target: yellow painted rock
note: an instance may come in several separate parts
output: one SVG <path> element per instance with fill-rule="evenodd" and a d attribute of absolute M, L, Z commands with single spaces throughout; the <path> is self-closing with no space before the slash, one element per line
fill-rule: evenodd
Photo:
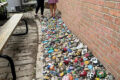
<path fill-rule="evenodd" d="M 61 61 L 59 64 L 59 66 L 60 68 L 63 64 Z"/>
<path fill-rule="evenodd" d="M 49 80 L 51 78 L 47 76 L 46 76 L 43 78 Z"/>
<path fill-rule="evenodd" d="M 64 76 L 64 72 L 62 72 L 61 74 L 60 72 L 60 77 Z"/>
<path fill-rule="evenodd" d="M 85 61 L 84 64 L 87 65 L 91 62 L 89 61 Z"/>
<path fill-rule="evenodd" d="M 58 49 L 54 49 L 55 52 L 58 52 Z"/>
<path fill-rule="evenodd" d="M 100 80 L 100 78 L 95 78 L 95 80 Z"/>
<path fill-rule="evenodd" d="M 81 54 L 82 53 L 77 52 L 76 54 L 77 56 Z"/>
<path fill-rule="evenodd" d="M 55 60 L 56 58 L 56 56 L 53 56 L 52 59 Z"/>
<path fill-rule="evenodd" d="M 68 33 L 65 33 L 65 35 L 68 35 Z"/>

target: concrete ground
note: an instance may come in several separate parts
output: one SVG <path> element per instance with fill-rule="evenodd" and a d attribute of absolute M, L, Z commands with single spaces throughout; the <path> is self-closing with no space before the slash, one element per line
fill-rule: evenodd
<path fill-rule="evenodd" d="M 42 61 L 40 60 L 41 54 L 42 56 L 41 50 L 42 44 L 40 43 L 41 39 L 41 35 L 40 20 L 40 14 L 38 15 L 39 17 L 37 18 L 35 18 L 34 13 L 34 11 L 29 11 L 31 12 L 24 13 L 24 18 L 27 19 L 29 28 L 29 33 L 27 35 L 19 36 L 11 36 L 4 49 L 2 53 L 5 55 L 7 55 L 11 56 L 15 63 L 16 74 L 17 76 L 17 80 L 34 80 L 39 79 L 39 80 L 41 79 L 42 80 L 42 71 L 41 73 L 42 69 L 41 67 Z M 9 63 L 5 60 L 0 58 L 0 80 L 12 80 L 11 70 L 9 66 Z M 45 11 L 45 16 L 50 16 L 49 10 L 47 8 Z M 21 26 L 25 26 L 25 25 L 21 23 L 17 28 L 21 27 Z M 17 32 L 21 32 L 17 29 L 16 29 L 14 33 Z M 22 29 L 24 29 L 23 27 Z"/>

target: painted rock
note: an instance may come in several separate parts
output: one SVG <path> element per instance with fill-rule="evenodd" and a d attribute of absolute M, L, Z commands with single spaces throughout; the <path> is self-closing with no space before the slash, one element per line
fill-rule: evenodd
<path fill-rule="evenodd" d="M 101 78 L 105 78 L 106 76 L 106 72 L 102 70 L 98 70 L 97 73 L 97 77 Z"/>
<path fill-rule="evenodd" d="M 50 65 L 50 70 L 54 70 L 54 65 L 52 65 L 51 67 Z"/>
<path fill-rule="evenodd" d="M 95 72 L 88 72 L 87 75 L 88 78 L 93 79 L 95 76 Z"/>
<path fill-rule="evenodd" d="M 84 64 L 87 65 L 91 62 L 89 61 L 84 61 Z"/>
<path fill-rule="evenodd" d="M 98 62 L 97 58 L 93 57 L 93 59 L 92 57 L 90 61 L 94 63 L 94 64 L 98 64 Z"/>
<path fill-rule="evenodd" d="M 66 76 L 63 76 L 62 80 L 69 80 L 69 76 L 65 75 Z"/>
<path fill-rule="evenodd" d="M 83 58 L 84 61 L 88 60 L 88 58 L 84 57 Z"/>
<path fill-rule="evenodd" d="M 81 61 L 80 66 L 84 66 L 84 62 L 82 62 Z"/>
<path fill-rule="evenodd" d="M 75 68 L 72 66 L 70 66 L 69 69 L 72 70 Z"/>
<path fill-rule="evenodd" d="M 50 61 L 50 58 L 46 57 L 45 61 L 46 59 L 46 62 Z"/>
<path fill-rule="evenodd" d="M 61 74 L 60 72 L 60 77 L 64 76 L 64 72 L 62 72 Z"/>
<path fill-rule="evenodd" d="M 82 53 L 77 52 L 76 55 L 78 56 Z"/>
<path fill-rule="evenodd" d="M 55 60 L 56 58 L 56 56 L 53 56 L 52 59 Z"/>
<path fill-rule="evenodd" d="M 49 80 L 51 78 L 47 76 L 44 77 L 45 80 Z"/>
<path fill-rule="evenodd" d="M 65 65 L 68 65 L 70 61 L 67 59 L 65 60 L 64 61 Z"/>
<path fill-rule="evenodd" d="M 72 51 L 69 47 L 67 50 L 70 54 Z"/>
<path fill-rule="evenodd" d="M 55 52 L 58 52 L 58 49 L 54 49 Z"/>
<path fill-rule="evenodd" d="M 83 48 L 84 44 L 83 46 L 83 43 L 80 43 L 77 47 L 77 49 L 79 49 Z"/>
<path fill-rule="evenodd" d="M 78 58 L 75 58 L 74 62 L 77 63 L 78 62 Z"/>
<path fill-rule="evenodd" d="M 84 69 L 80 74 L 81 77 L 86 77 L 87 75 L 87 73 Z"/>
<path fill-rule="evenodd" d="M 87 49 L 83 49 L 81 53 L 82 55 L 86 54 L 88 50 Z"/>
<path fill-rule="evenodd" d="M 79 80 L 79 78 L 75 78 L 74 80 Z"/>
<path fill-rule="evenodd" d="M 59 65 L 60 68 L 63 64 L 63 62 L 60 62 Z"/>
<path fill-rule="evenodd" d="M 95 80 L 100 80 L 100 78 L 95 78 Z"/>
<path fill-rule="evenodd" d="M 53 50 L 49 50 L 48 52 L 49 54 L 55 51 Z"/>
<path fill-rule="evenodd" d="M 88 58 L 90 55 L 89 53 L 86 53 L 85 56 L 86 57 Z"/>
<path fill-rule="evenodd" d="M 67 71 L 65 69 L 64 74 L 67 74 Z"/>
<path fill-rule="evenodd" d="M 63 50 L 63 53 L 67 51 L 67 48 L 63 48 L 62 52 Z"/>
<path fill-rule="evenodd" d="M 88 69 L 92 70 L 93 69 L 93 65 L 89 64 L 88 67 Z"/>
<path fill-rule="evenodd" d="M 73 77 L 70 73 L 69 76 L 69 80 L 73 80 Z"/>
<path fill-rule="evenodd" d="M 82 62 L 83 60 L 83 58 L 79 58 L 79 61 Z"/>
<path fill-rule="evenodd" d="M 79 42 L 79 39 L 75 39 L 74 42 Z"/>

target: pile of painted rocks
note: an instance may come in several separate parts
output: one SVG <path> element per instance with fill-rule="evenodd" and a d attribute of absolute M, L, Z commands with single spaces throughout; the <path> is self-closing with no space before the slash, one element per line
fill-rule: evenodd
<path fill-rule="evenodd" d="M 41 23 L 42 27 L 42 35 L 43 51 L 43 61 L 44 65 L 43 70 L 44 80 L 115 80 L 113 76 L 108 72 L 107 72 L 103 66 L 96 57 L 95 58 L 89 50 L 88 51 L 87 45 L 85 45 L 74 35 L 70 32 L 64 23 L 61 19 L 60 17 L 55 18 L 57 19 L 52 18 L 48 20 L 45 17 L 44 19 Z"/>

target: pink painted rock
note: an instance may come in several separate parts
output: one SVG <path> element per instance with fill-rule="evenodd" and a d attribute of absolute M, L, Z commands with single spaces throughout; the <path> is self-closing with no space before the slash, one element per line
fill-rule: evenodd
<path fill-rule="evenodd" d="M 74 62 L 77 63 L 78 62 L 78 58 L 75 58 Z"/>
<path fill-rule="evenodd" d="M 90 55 L 89 53 L 86 53 L 85 56 L 86 57 L 88 58 Z"/>
<path fill-rule="evenodd" d="M 65 75 L 66 76 L 63 76 L 62 80 L 69 80 L 69 76 Z"/>

